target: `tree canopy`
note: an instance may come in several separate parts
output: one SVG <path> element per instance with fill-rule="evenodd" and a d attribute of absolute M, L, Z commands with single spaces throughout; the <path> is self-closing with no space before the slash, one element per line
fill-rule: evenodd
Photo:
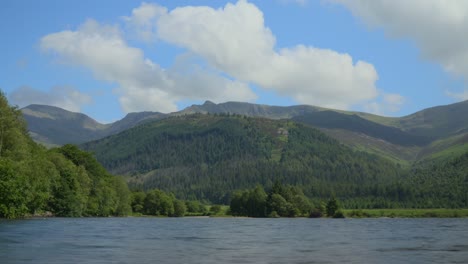
<path fill-rule="evenodd" d="M 48 150 L 32 141 L 28 133 L 20 111 L 15 107 L 10 106 L 4 94 L 0 92 L 0 217 L 9 218 L 16 218 L 48 212 L 58 216 L 118 216 L 131 214 L 131 195 L 126 183 L 122 178 L 111 175 L 89 154 L 72 145 L 66 145 L 59 148 Z"/>

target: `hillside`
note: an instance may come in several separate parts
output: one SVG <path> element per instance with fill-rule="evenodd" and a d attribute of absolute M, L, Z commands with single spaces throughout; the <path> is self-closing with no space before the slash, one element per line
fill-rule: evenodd
<path fill-rule="evenodd" d="M 456 128 L 444 129 L 434 124 L 432 129 L 438 130 L 440 139 L 432 140 L 430 136 L 418 136 L 409 127 L 393 126 L 384 122 L 371 122 L 364 114 L 314 109 L 289 119 L 270 119 L 231 114 L 190 114 L 174 113 L 170 115 L 148 112 L 130 114 L 122 120 L 112 124 L 102 125 L 80 114 L 63 112 L 62 109 L 35 106 L 21 110 L 39 119 L 51 120 L 50 127 L 69 119 L 72 125 L 78 123 L 88 131 L 100 132 L 102 138 L 107 132 L 111 135 L 81 146 L 86 149 L 93 151 L 100 162 L 114 173 L 125 175 L 133 188 L 144 189 L 160 188 L 174 193 L 182 199 L 200 199 L 218 203 L 228 203 L 233 190 L 253 188 L 258 183 L 269 189 L 275 181 L 297 186 L 316 202 L 325 199 L 335 193 L 347 208 L 418 207 L 454 207 L 467 206 L 468 202 L 463 194 L 467 189 L 464 161 L 468 152 L 468 137 L 459 124 L 452 124 Z M 210 102 L 203 104 L 216 108 Z M 66 133 L 67 129 L 56 133 Z"/>
<path fill-rule="evenodd" d="M 31 136 L 34 140 L 47 146 L 58 146 L 66 144 L 78 144 L 97 139 L 114 134 L 135 126 L 148 120 L 157 120 L 165 117 L 165 114 L 152 112 L 130 113 L 122 119 L 116 122 L 109 124 L 102 124 L 84 114 L 72 112 L 57 107 L 42 105 L 29 105 L 21 110 L 28 127 Z"/>
<path fill-rule="evenodd" d="M 425 109 L 413 114 L 402 117 L 386 117 L 360 112 L 356 112 L 328 109 L 304 105 L 296 106 L 272 106 L 233 102 L 215 104 L 208 102 L 202 105 L 194 105 L 180 112 L 183 113 L 229 113 L 278 119 L 283 118 L 305 123 L 317 128 L 328 135 L 355 149 L 379 155 L 395 162 L 409 166 L 412 162 L 424 159 L 431 159 L 435 157 L 449 158 L 453 148 L 458 153 L 468 150 L 468 138 L 468 119 L 464 118 L 468 110 L 468 101 Z"/>
<path fill-rule="evenodd" d="M 464 102 L 426 109 L 405 117 L 395 118 L 385 117 L 359 112 L 351 112 L 304 105 L 292 106 L 272 106 L 238 102 L 231 102 L 216 104 L 208 101 L 201 105 L 193 105 L 181 111 L 168 114 L 149 112 L 131 113 L 119 121 L 109 124 L 101 124 L 82 114 L 72 113 L 65 110 L 53 107 L 32 105 L 22 109 L 28 124 L 29 132 L 35 140 L 49 146 L 60 145 L 67 143 L 73 143 L 78 144 L 112 135 L 146 122 L 163 119 L 172 116 L 180 116 L 197 113 L 226 114 L 237 114 L 245 116 L 258 117 L 273 119 L 289 119 L 307 124 L 318 129 L 342 143 L 357 150 L 376 154 L 403 165 L 410 166 L 412 162 L 424 159 L 442 158 L 449 157 L 454 152 L 458 153 L 468 150 L 468 121 L 463 116 L 468 110 L 468 102 Z"/>
<path fill-rule="evenodd" d="M 69 143 L 79 143 L 99 138 L 106 135 L 102 132 L 106 129 L 106 126 L 81 113 L 70 112 L 57 107 L 40 105 L 31 105 L 22 109 L 23 116 L 27 123 L 31 135 L 34 140 L 45 144 L 51 146 L 61 145 Z"/>
<path fill-rule="evenodd" d="M 240 102 L 230 102 L 215 104 L 207 100 L 203 105 L 193 105 L 184 109 L 179 112 L 173 114 L 175 115 L 179 115 L 199 113 L 209 113 L 213 114 L 218 113 L 225 113 L 236 114 L 254 117 L 262 117 L 272 119 L 288 119 L 293 117 L 324 110 L 327 109 L 319 107 L 306 105 L 288 106 L 273 106 Z"/>
<path fill-rule="evenodd" d="M 392 163 L 373 155 L 354 151 L 319 131 L 299 123 L 286 120 L 276 120 L 238 116 L 196 114 L 187 116 L 172 117 L 160 121 L 147 123 L 106 138 L 84 144 L 83 148 L 94 153 L 97 159 L 108 169 L 114 173 L 127 175 L 132 186 L 145 189 L 158 188 L 174 192 L 178 197 L 196 198 L 225 203 L 229 201 L 231 192 L 237 189 L 250 188 L 258 184 L 269 186 L 276 180 L 295 185 L 302 186 L 307 195 L 318 198 L 327 198 L 334 192 L 350 202 L 354 199 L 369 199 L 368 203 L 373 203 L 373 196 L 377 194 L 376 185 L 387 186 L 389 193 L 403 172 Z M 368 193 L 368 197 L 363 197 L 362 193 Z"/>
<path fill-rule="evenodd" d="M 432 107 L 398 119 L 395 125 L 405 131 L 414 135 L 425 136 L 434 139 L 440 139 L 468 132 L 468 121 L 466 117 L 468 110 L 468 101 L 461 102 L 443 106 Z"/>

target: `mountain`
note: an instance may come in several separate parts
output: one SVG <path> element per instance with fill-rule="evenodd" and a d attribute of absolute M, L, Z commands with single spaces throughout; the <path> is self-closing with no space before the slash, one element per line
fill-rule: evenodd
<path fill-rule="evenodd" d="M 294 121 L 247 117 L 243 116 L 194 114 L 170 117 L 162 120 L 149 122 L 124 131 L 118 134 L 81 145 L 82 148 L 93 153 L 100 162 L 111 172 L 127 176 L 131 185 L 136 188 L 150 189 L 155 187 L 176 193 L 177 197 L 204 199 L 217 203 L 225 203 L 229 201 L 231 192 L 237 189 L 250 188 L 256 184 L 270 186 L 276 179 L 289 184 L 302 186 L 307 195 L 326 199 L 335 192 L 339 192 L 341 197 L 349 202 L 359 199 L 368 199 L 377 194 L 376 185 L 387 186 L 390 192 L 402 174 L 401 169 L 393 163 L 377 156 L 354 150 L 341 144 L 318 130 Z M 368 193 L 369 197 L 363 197 L 362 193 Z"/>
<path fill-rule="evenodd" d="M 157 120 L 165 117 L 165 114 L 152 112 L 131 113 L 127 114 L 124 118 L 116 122 L 109 124 L 102 124 L 84 114 L 72 112 L 54 106 L 40 105 L 29 105 L 21 110 L 26 121 L 31 136 L 34 140 L 47 146 L 57 146 L 67 144 L 78 144 L 97 139 L 114 134 L 135 126 L 148 120 Z"/>
<path fill-rule="evenodd" d="M 439 139 L 466 133 L 468 132 L 468 120 L 466 116 L 468 112 L 468 101 L 465 101 L 457 103 L 443 106 L 432 107 L 398 119 L 394 122 L 394 126 L 400 128 L 405 131 L 412 134 L 429 137 L 433 139 Z"/>
<path fill-rule="evenodd" d="M 193 105 L 181 111 L 168 114 L 151 112 L 131 113 L 121 120 L 111 124 L 101 124 L 84 115 L 53 107 L 33 105 L 22 109 L 26 119 L 30 133 L 36 141 L 49 145 L 62 145 L 66 143 L 74 143 L 78 144 L 116 134 L 140 124 L 173 116 L 180 116 L 197 113 L 226 114 L 226 113 L 254 117 L 260 117 L 272 119 L 289 119 L 307 124 L 316 128 L 350 147 L 379 155 L 398 163 L 409 166 L 411 162 L 423 159 L 444 158 L 450 157 L 454 153 L 461 153 L 468 148 L 468 119 L 463 118 L 468 111 L 468 101 L 426 109 L 404 117 L 384 117 L 366 113 L 335 110 L 306 105 L 288 106 L 274 106 L 237 102 L 229 102 L 217 104 L 208 101 L 201 105 Z"/>
<path fill-rule="evenodd" d="M 198 113 L 225 113 L 236 114 L 255 117 L 261 117 L 273 119 L 288 119 L 297 116 L 324 110 L 326 109 L 324 108 L 306 105 L 288 106 L 273 106 L 240 102 L 230 102 L 215 104 L 207 100 L 203 105 L 193 105 L 175 114 L 178 115 Z"/>
<path fill-rule="evenodd" d="M 45 144 L 46 145 L 63 145 L 69 143 L 80 143 L 99 138 L 105 136 L 104 130 L 108 127 L 107 126 L 99 123 L 91 118 L 83 114 L 71 112 L 57 107 L 41 105 L 31 105 L 22 109 L 23 116 L 27 123 L 30 134 L 34 140 Z"/>

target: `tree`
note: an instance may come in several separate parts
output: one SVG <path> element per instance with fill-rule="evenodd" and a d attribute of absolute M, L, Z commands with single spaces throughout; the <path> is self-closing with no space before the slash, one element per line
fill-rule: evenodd
<path fill-rule="evenodd" d="M 132 209 L 134 213 L 144 213 L 144 204 L 146 195 L 145 192 L 141 191 L 137 191 L 139 192 L 133 192 L 132 195 L 132 204 L 131 202 Z"/>
<path fill-rule="evenodd" d="M 145 198 L 144 205 L 145 213 L 149 215 L 153 215 L 170 216 L 174 214 L 174 206 L 171 197 L 162 191 L 157 189 L 155 189 L 148 192 Z"/>
<path fill-rule="evenodd" d="M 273 194 L 272 194 L 270 199 L 269 200 L 268 205 L 269 203 L 269 213 L 272 214 L 274 212 L 280 216 L 287 216 L 289 215 L 288 208 L 288 202 L 279 194 L 275 193 Z"/>
<path fill-rule="evenodd" d="M 25 123 L 22 117 L 21 111 L 16 107 L 9 106 L 8 102 L 4 93 L 0 90 L 0 157 L 11 157 L 17 159 L 21 159 L 25 157 L 28 153 L 29 149 L 29 144 L 31 141 L 28 135 Z"/>
<path fill-rule="evenodd" d="M 255 188 L 248 193 L 247 205 L 246 206 L 247 214 L 248 216 L 257 217 L 265 217 L 266 215 L 266 207 L 267 195 L 262 186 L 258 185 Z"/>
<path fill-rule="evenodd" d="M 115 215 L 119 216 L 123 216 L 131 214 L 132 210 L 131 204 L 132 200 L 132 195 L 126 183 L 123 178 L 119 177 L 115 177 L 114 179 L 115 185 L 115 189 L 117 194 L 117 206 L 115 211 Z"/>
<path fill-rule="evenodd" d="M 174 204 L 174 211 L 173 216 L 177 217 L 181 217 L 185 215 L 186 210 L 186 206 L 184 202 L 176 199 L 173 204 Z"/>
<path fill-rule="evenodd" d="M 58 216 L 68 216 L 75 217 L 82 216 L 87 208 L 88 196 L 90 191 L 89 186 L 90 180 L 86 172 L 83 167 L 76 167 L 71 161 L 66 159 L 64 156 L 57 153 L 51 153 L 51 160 L 58 172 L 59 177 L 56 180 L 52 188 L 52 198 L 49 204 L 51 211 Z"/>
<path fill-rule="evenodd" d="M 210 212 L 215 215 L 220 213 L 222 208 L 221 207 L 220 205 L 212 205 L 210 208 Z"/>
<path fill-rule="evenodd" d="M 300 215 L 307 216 L 309 215 L 312 209 L 312 205 L 309 199 L 304 195 L 297 194 L 293 196 L 292 201 L 293 206 L 297 209 Z"/>
<path fill-rule="evenodd" d="M 15 169 L 13 162 L 8 160 L 0 159 L 0 217 L 9 218 L 15 218 L 22 217 L 27 211 L 27 207 L 26 205 L 27 201 L 25 196 L 22 192 L 22 187 L 27 185 L 26 178 L 16 174 Z"/>
<path fill-rule="evenodd" d="M 246 192 L 237 191 L 233 193 L 230 204 L 230 210 L 232 215 L 237 216 L 246 216 L 248 215 L 247 211 L 245 207 L 246 201 L 245 202 L 246 195 L 243 194 Z"/>
<path fill-rule="evenodd" d="M 187 212 L 192 213 L 198 213 L 205 214 L 206 212 L 206 207 L 198 201 L 196 200 L 192 200 L 190 201 L 186 201 L 186 204 Z"/>
<path fill-rule="evenodd" d="M 339 209 L 339 205 L 338 202 L 334 196 L 333 197 L 332 196 L 328 202 L 327 201 L 326 208 L 326 212 L 328 217 L 333 217 L 338 210 Z"/>

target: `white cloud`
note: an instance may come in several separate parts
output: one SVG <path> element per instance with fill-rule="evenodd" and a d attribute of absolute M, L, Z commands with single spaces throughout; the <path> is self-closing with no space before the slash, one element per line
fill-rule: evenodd
<path fill-rule="evenodd" d="M 468 100 L 468 90 L 465 90 L 461 92 L 456 92 L 446 91 L 446 95 L 457 100 L 461 101 Z"/>
<path fill-rule="evenodd" d="M 383 97 L 384 102 L 386 106 L 390 112 L 395 112 L 399 111 L 401 107 L 405 102 L 406 101 L 405 97 L 402 96 L 398 94 L 384 94 Z"/>
<path fill-rule="evenodd" d="M 118 27 L 114 26 L 102 25 L 93 20 L 88 20 L 75 31 L 64 31 L 47 35 L 40 40 L 42 49 L 56 54 L 60 62 L 87 67 L 97 79 L 118 83 L 120 87 L 114 91 L 120 96 L 119 100 L 124 112 L 129 112 L 149 110 L 168 112 L 177 111 L 176 102 L 181 99 L 190 99 L 219 101 L 221 95 L 226 96 L 223 100 L 235 100 L 250 101 L 256 98 L 248 86 L 242 82 L 230 80 L 213 74 L 207 71 L 197 70 L 192 72 L 191 79 L 187 79 L 186 72 L 182 72 L 178 69 L 164 69 L 149 59 L 145 57 L 141 49 L 128 46 L 124 39 Z M 194 68 L 188 64 L 188 68 Z"/>
<path fill-rule="evenodd" d="M 21 107 L 24 107 L 31 104 L 38 104 L 49 105 L 59 107 L 71 111 L 76 112 L 80 112 L 83 106 L 87 105 L 92 103 L 92 98 L 88 95 L 81 92 L 71 87 L 67 86 L 58 86 L 54 87 L 49 91 L 41 91 L 27 86 L 23 86 L 16 89 L 9 95 L 9 99 L 15 104 Z"/>
<path fill-rule="evenodd" d="M 156 19 L 161 15 L 167 13 L 167 8 L 160 6 L 156 4 L 147 3 L 143 2 L 139 7 L 133 9 L 131 17 L 124 16 L 123 18 L 126 22 L 130 29 L 130 30 L 135 32 L 138 38 L 146 42 L 152 42 L 156 40 Z"/>
<path fill-rule="evenodd" d="M 360 17 L 369 25 L 375 27 L 383 27 L 393 37 L 401 37 L 413 39 L 416 45 L 420 48 L 424 58 L 440 63 L 447 72 L 463 77 L 468 84 L 468 42 L 468 1 L 464 0 L 413 0 L 409 1 L 403 0 L 395 0 L 391 1 L 383 0 L 331 0 L 329 1 L 341 3 L 352 11 L 356 16 Z"/>
<path fill-rule="evenodd" d="M 404 104 L 406 100 L 406 98 L 398 94 L 387 93 L 380 91 L 379 97 L 375 100 L 364 105 L 364 110 L 371 113 L 381 115 L 385 115 L 385 114 L 398 112 Z"/>
<path fill-rule="evenodd" d="M 353 105 L 374 99 L 378 94 L 375 83 L 379 77 L 373 65 L 362 61 L 355 62 L 350 55 L 341 53 L 331 50 L 301 45 L 277 50 L 275 37 L 269 28 L 264 25 L 263 13 L 254 5 L 245 1 L 241 0 L 234 4 L 227 4 L 224 8 L 216 9 L 209 7 L 179 7 L 165 14 L 159 14 L 157 21 L 157 33 L 159 38 L 187 49 L 203 58 L 213 67 L 235 78 L 245 82 L 251 82 L 265 89 L 270 89 L 282 95 L 290 96 L 300 103 L 345 109 Z"/>
<path fill-rule="evenodd" d="M 218 9 L 200 6 L 196 7 L 188 6 L 176 8 L 170 11 L 164 7 L 154 4 L 145 3 L 133 10 L 131 16 L 123 18 L 128 28 L 144 41 L 153 42 L 159 39 L 186 49 L 190 52 L 179 56 L 172 67 L 165 69 L 147 57 L 141 49 L 129 46 L 118 26 L 104 25 L 90 19 L 74 31 L 70 30 L 49 34 L 41 39 L 42 49 L 56 55 L 58 62 L 81 66 L 89 69 L 97 79 L 116 83 L 120 86 L 113 91 L 118 94 L 122 109 L 126 112 L 149 110 L 168 112 L 177 110 L 176 103 L 181 100 L 208 100 L 219 102 L 231 100 L 240 101 L 251 101 L 257 98 L 248 85 L 250 83 L 284 96 L 290 97 L 299 103 L 342 109 L 348 109 L 353 106 L 365 104 L 378 98 L 379 92 L 375 85 L 378 75 L 373 65 L 367 62 L 354 60 L 349 54 L 303 45 L 281 48 L 276 46 L 275 36 L 264 23 L 263 13 L 254 5 L 244 0 L 240 0 L 235 4 L 228 4 Z"/>

